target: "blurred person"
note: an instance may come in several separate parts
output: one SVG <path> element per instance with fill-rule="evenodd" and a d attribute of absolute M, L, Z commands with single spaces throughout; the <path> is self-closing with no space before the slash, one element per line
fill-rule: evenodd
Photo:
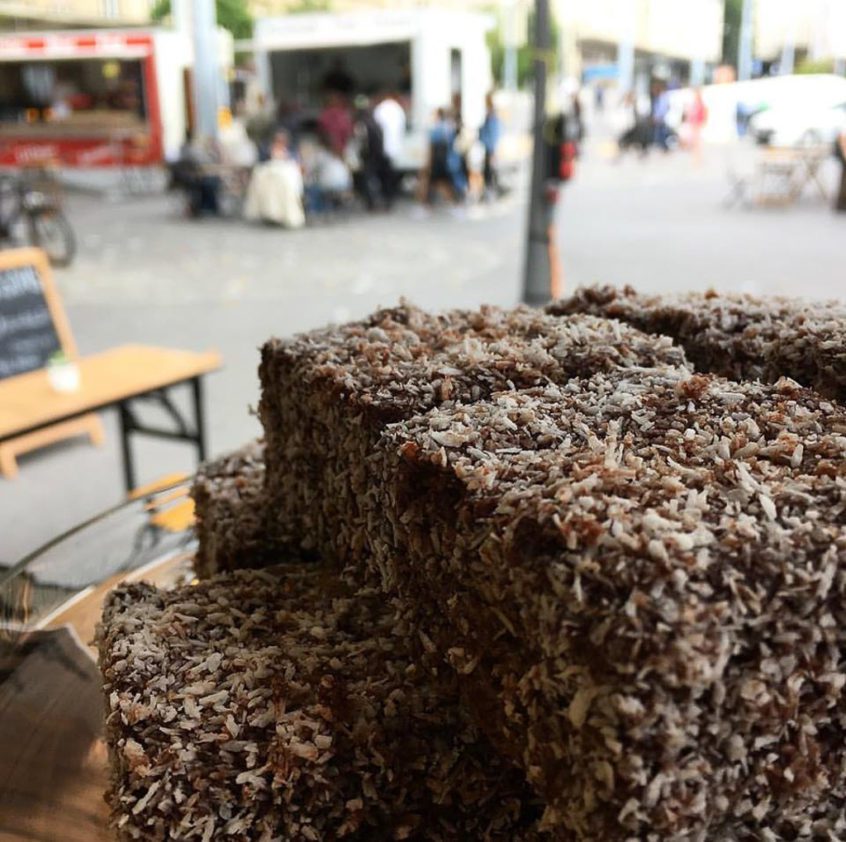
<path fill-rule="evenodd" d="M 302 162 L 305 179 L 305 199 L 307 213 L 320 214 L 340 206 L 351 192 L 353 187 L 352 175 L 347 164 L 330 150 L 321 139 L 313 144 L 302 143 Z"/>
<path fill-rule="evenodd" d="M 174 188 L 184 190 L 187 200 L 187 208 L 189 216 L 196 218 L 208 215 L 217 215 L 220 209 L 219 196 L 222 182 L 220 175 L 214 170 L 221 162 L 220 152 L 213 139 L 207 137 L 192 139 L 188 131 L 180 149 L 178 158 L 171 170 L 171 182 Z"/>
<path fill-rule="evenodd" d="M 496 156 L 502 134 L 502 123 L 496 111 L 492 94 L 488 93 L 485 100 L 486 108 L 485 118 L 479 131 L 479 138 L 484 150 L 483 174 L 485 198 L 491 198 L 501 195 L 497 172 L 497 161 Z"/>
<path fill-rule="evenodd" d="M 399 176 L 407 125 L 406 113 L 397 96 L 393 91 L 388 91 L 383 95 L 373 111 L 373 115 L 382 132 L 384 150 L 390 172 L 390 192 L 391 200 L 395 198 L 399 185 Z"/>
<path fill-rule="evenodd" d="M 840 163 L 841 167 L 840 185 L 835 204 L 835 210 L 839 212 L 846 212 L 846 129 L 840 133 L 835 142 L 835 153 Z"/>
<path fill-rule="evenodd" d="M 352 94 L 356 86 L 354 79 L 346 67 L 343 58 L 338 56 L 333 59 L 331 67 L 322 80 L 322 89 L 327 92 L 334 92 L 348 99 Z"/>
<path fill-rule="evenodd" d="M 268 103 L 265 94 L 260 92 L 256 97 L 253 109 L 246 114 L 244 124 L 247 136 L 255 144 L 260 160 L 268 160 L 269 152 L 276 126 L 272 104 Z"/>
<path fill-rule="evenodd" d="M 618 139 L 619 157 L 630 148 L 639 147 L 641 156 L 645 156 L 651 144 L 653 132 L 651 118 L 644 108 L 642 112 L 637 94 L 633 91 L 628 91 L 623 98 L 623 106 L 631 108 L 632 122 L 630 126 Z"/>
<path fill-rule="evenodd" d="M 601 83 L 596 85 L 594 92 L 594 106 L 597 113 L 602 113 L 604 109 L 605 91 L 604 87 Z"/>
<path fill-rule="evenodd" d="M 219 133 L 219 140 L 222 163 L 241 169 L 247 169 L 253 166 L 258 160 L 258 151 L 257 146 L 247 133 L 244 119 L 242 118 L 243 102 L 235 105 L 233 117 L 229 124 L 220 128 Z"/>
<path fill-rule="evenodd" d="M 298 152 L 303 119 L 302 109 L 300 105 L 297 101 L 291 101 L 281 100 L 276 111 L 276 115 L 275 130 L 281 130 L 288 133 L 290 140 L 290 146 L 292 153 L 296 156 Z"/>
<path fill-rule="evenodd" d="M 326 97 L 325 104 L 318 118 L 318 129 L 327 146 L 338 156 L 343 156 L 347 146 L 353 134 L 353 122 L 349 110 L 343 97 L 338 92 L 329 92 Z"/>
<path fill-rule="evenodd" d="M 702 96 L 702 92 L 700 86 L 693 89 L 693 99 L 685 111 L 684 119 L 688 134 L 687 141 L 688 147 L 692 153 L 695 163 L 701 163 L 702 141 L 701 137 L 703 128 L 707 121 L 708 112 Z"/>
<path fill-rule="evenodd" d="M 435 121 L 429 132 L 428 156 L 426 165 L 421 173 L 418 198 L 422 206 L 429 206 L 432 193 L 437 192 L 450 204 L 456 204 L 460 199 L 456 178 L 460 165 L 454 149 L 455 129 L 453 122 L 449 118 L 445 108 L 437 108 L 435 115 Z"/>
<path fill-rule="evenodd" d="M 573 123 L 572 136 L 576 144 L 576 151 L 577 155 L 580 153 L 581 145 L 586 134 L 585 124 L 581 100 L 580 90 L 576 89 L 572 94 L 570 102 L 569 116 Z"/>
<path fill-rule="evenodd" d="M 467 195 L 471 172 L 469 164 L 469 157 L 475 138 L 472 133 L 468 131 L 463 119 L 462 93 L 456 92 L 452 98 L 452 108 L 449 117 L 453 125 L 454 132 L 451 151 L 453 176 L 455 189 L 461 200 Z"/>
<path fill-rule="evenodd" d="M 355 110 L 354 136 L 357 160 L 354 182 L 357 192 L 364 200 L 368 210 L 374 211 L 380 199 L 388 208 L 394 199 L 390 176 L 391 170 L 384 148 L 384 140 L 382 130 L 371 111 L 369 99 L 362 95 L 356 98 Z"/>
<path fill-rule="evenodd" d="M 282 130 L 275 133 L 270 150 L 270 159 L 257 165 L 253 170 L 247 190 L 244 211 L 245 219 L 271 222 L 290 228 L 301 228 L 305 221 L 303 202 L 304 189 L 301 168 L 293 156 L 290 145 L 290 137 L 286 131 Z"/>
<path fill-rule="evenodd" d="M 667 123 L 667 118 L 670 108 L 669 92 L 666 84 L 657 80 L 652 83 L 651 93 L 652 99 L 651 114 L 653 133 L 652 142 L 666 153 L 670 150 L 669 141 L 670 132 Z"/>

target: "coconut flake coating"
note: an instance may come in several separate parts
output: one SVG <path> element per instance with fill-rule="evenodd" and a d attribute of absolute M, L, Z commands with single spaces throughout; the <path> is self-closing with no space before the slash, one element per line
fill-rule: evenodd
<path fill-rule="evenodd" d="M 342 575 L 314 567 L 290 567 L 222 574 L 196 586 L 166 592 L 144 584 L 121 586 L 108 596 L 98 637 L 107 706 L 107 730 L 113 782 L 108 796 L 117 839 L 331 840 L 336 839 L 534 839 L 537 809 L 520 773 L 493 753 L 457 705 L 452 671 L 422 657 L 411 658 L 414 634 L 381 592 L 353 587 Z"/>
<path fill-rule="evenodd" d="M 483 331 L 465 314 L 436 318 L 404 307 L 360 323 L 263 348 L 261 413 L 268 442 L 268 485 L 273 515 L 328 559 L 350 558 L 413 612 L 418 627 L 460 676 L 464 702 L 503 752 L 517 759 L 549 804 L 545 819 L 555 838 L 591 840 L 842 838 L 838 807 L 844 796 L 838 624 L 843 561 L 844 423 L 839 407 L 787 380 L 772 386 L 694 375 L 663 341 L 607 320 L 562 317 L 557 327 L 527 311 L 478 313 Z"/>
<path fill-rule="evenodd" d="M 559 319 L 525 307 L 507 311 L 487 306 L 478 311 L 453 311 L 434 316 L 408 304 L 381 311 L 362 321 L 303 334 L 286 341 L 271 340 L 262 348 L 260 414 L 267 444 L 267 504 L 273 513 L 272 528 L 287 530 L 301 537 L 302 549 L 310 551 L 319 546 L 321 558 L 355 562 L 362 549 L 363 511 L 358 503 L 369 493 L 363 466 L 384 425 L 439 406 L 483 401 L 495 392 L 554 383 L 619 367 L 685 364 L 683 352 L 668 339 L 649 336 L 619 323 L 587 316 Z M 315 508 L 334 496 L 347 521 L 331 523 Z M 336 536 L 327 544 L 327 532 Z M 360 536 L 352 541 L 349 531 Z"/>
<path fill-rule="evenodd" d="M 546 822 L 584 839 L 666 839 L 791 838 L 814 825 L 823 838 L 842 838 L 843 820 L 814 819 L 846 796 L 842 642 L 846 549 L 846 418 L 840 408 L 789 381 L 766 387 L 668 369 L 606 374 L 556 387 L 498 396 L 488 403 L 440 410 L 388 427 L 372 470 L 385 478 L 375 503 L 385 514 L 385 528 L 371 543 L 378 566 L 463 677 L 478 719 L 501 750 L 519 759 L 549 804 Z"/>
<path fill-rule="evenodd" d="M 203 579 L 220 572 L 247 567 L 262 567 L 276 562 L 279 553 L 277 545 L 268 538 L 267 517 L 268 510 L 264 500 L 265 465 L 263 441 L 253 441 L 233 452 L 201 465 L 196 473 L 191 490 L 195 505 L 195 530 L 199 543 L 194 565 L 196 574 Z"/>
<path fill-rule="evenodd" d="M 841 302 L 808 303 L 801 300 L 779 297 L 758 298 L 749 295 L 709 292 L 658 296 L 640 294 L 630 287 L 595 286 L 578 289 L 572 296 L 553 303 L 546 311 L 561 315 L 584 313 L 621 320 L 646 332 L 670 336 L 680 344 L 697 369 L 737 379 L 762 379 L 773 383 L 784 375 L 839 401 L 846 401 L 846 309 Z"/>

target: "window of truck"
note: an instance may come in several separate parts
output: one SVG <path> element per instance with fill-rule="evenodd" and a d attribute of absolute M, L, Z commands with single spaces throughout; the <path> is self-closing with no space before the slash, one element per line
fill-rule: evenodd
<path fill-rule="evenodd" d="M 0 67 L 0 132 L 72 136 L 143 128 L 148 120 L 147 95 L 145 90 L 142 60 L 109 58 L 69 59 L 1 62 Z"/>
<path fill-rule="evenodd" d="M 351 99 L 360 94 L 371 96 L 388 90 L 399 95 L 408 112 L 411 93 L 411 44 L 406 41 L 351 47 L 306 49 L 274 51 L 269 55 L 272 89 L 277 103 L 284 106 L 295 106 L 307 113 L 319 111 L 326 90 L 337 90 Z"/>

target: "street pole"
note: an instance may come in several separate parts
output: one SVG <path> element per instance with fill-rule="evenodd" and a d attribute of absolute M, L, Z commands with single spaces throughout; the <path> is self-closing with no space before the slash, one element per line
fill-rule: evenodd
<path fill-rule="evenodd" d="M 219 78 L 220 73 L 218 63 L 215 0 L 192 0 L 192 28 L 194 52 L 193 83 L 195 121 L 195 136 L 211 139 L 216 139 L 218 128 Z"/>
<path fill-rule="evenodd" d="M 534 70 L 534 142 L 528 218 L 528 238 L 526 252 L 523 291 L 523 302 L 533 305 L 541 305 L 551 298 L 551 263 L 550 258 L 547 210 L 545 206 L 544 189 L 546 177 L 546 154 L 544 136 L 547 64 L 550 50 L 549 0 L 535 0 L 535 24 L 533 36 Z"/>
<path fill-rule="evenodd" d="M 751 79 L 753 57 L 752 53 L 753 45 L 753 33 L 752 22 L 753 0 L 743 0 L 738 53 L 738 81 L 746 81 Z"/>

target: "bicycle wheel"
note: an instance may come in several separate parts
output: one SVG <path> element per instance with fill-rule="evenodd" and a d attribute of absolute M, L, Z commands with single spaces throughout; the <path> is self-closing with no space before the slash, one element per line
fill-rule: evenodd
<path fill-rule="evenodd" d="M 67 266 L 71 263 L 76 251 L 76 242 L 74 233 L 68 221 L 60 211 L 49 211 L 35 214 L 29 217 L 29 231 L 31 244 L 43 249 L 47 255 L 52 265 L 62 267 Z"/>

